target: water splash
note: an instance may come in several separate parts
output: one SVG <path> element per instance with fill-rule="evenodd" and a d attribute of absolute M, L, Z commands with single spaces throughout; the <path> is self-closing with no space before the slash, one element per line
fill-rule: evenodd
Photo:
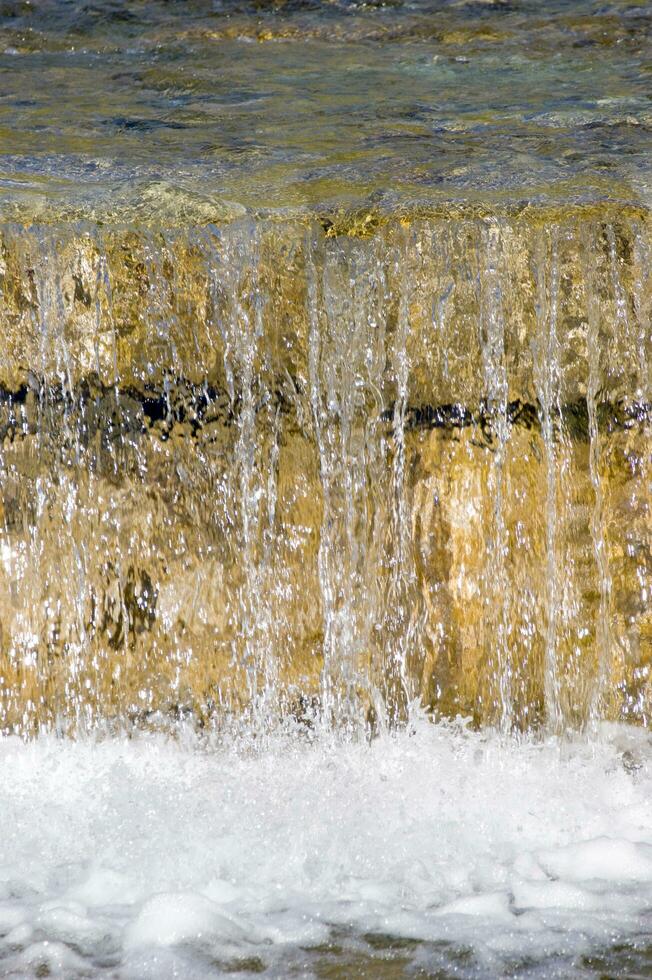
<path fill-rule="evenodd" d="M 91 726 L 103 719 L 149 725 L 190 714 L 199 725 L 219 725 L 244 712 L 260 732 L 288 714 L 307 727 L 321 721 L 355 729 L 400 724 L 413 698 L 439 713 L 468 715 L 506 730 L 546 720 L 553 731 L 604 717 L 649 718 L 649 598 L 652 581 L 649 509 L 650 345 L 648 285 L 649 223 L 641 214 L 553 218 L 450 219 L 389 223 L 361 237 L 335 235 L 317 223 L 255 221 L 155 234 L 108 227 L 2 228 L 0 323 L 6 345 L 0 376 L 3 528 L 0 576 L 2 721 L 5 730 Z"/>

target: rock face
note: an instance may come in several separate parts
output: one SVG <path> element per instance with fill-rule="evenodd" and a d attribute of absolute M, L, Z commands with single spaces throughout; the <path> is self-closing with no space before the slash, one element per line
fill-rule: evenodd
<path fill-rule="evenodd" d="M 404 220 L 236 220 L 230 225 L 139 231 L 115 225 L 2 226 L 0 258 L 1 406 L 0 727 L 9 732 L 190 710 L 206 724 L 243 710 L 263 719 L 313 706 L 344 723 L 372 717 L 398 722 L 414 697 L 446 715 L 460 713 L 503 727 L 582 725 L 600 717 L 649 722 L 652 693 L 652 441 L 651 222 L 646 210 L 603 207 L 405 216 Z"/>

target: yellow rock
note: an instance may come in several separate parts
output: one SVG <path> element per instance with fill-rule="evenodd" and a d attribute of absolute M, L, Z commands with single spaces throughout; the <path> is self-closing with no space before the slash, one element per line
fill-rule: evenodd
<path fill-rule="evenodd" d="M 582 725 L 600 716 L 645 722 L 650 718 L 652 640 L 651 375 L 649 221 L 642 213 L 617 214 L 549 214 L 423 216 L 335 233 L 333 224 L 271 221 L 177 231 L 3 227 L 0 272 L 1 385 L 0 718 L 2 729 L 19 731 L 190 711 L 201 724 L 257 708 L 268 718 L 319 703 L 337 718 L 400 721 L 414 697 L 441 714 L 469 714 L 478 722 L 512 727 Z"/>

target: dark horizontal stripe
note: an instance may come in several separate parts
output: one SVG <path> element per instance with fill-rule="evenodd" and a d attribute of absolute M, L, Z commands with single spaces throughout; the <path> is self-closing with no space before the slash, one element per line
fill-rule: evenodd
<path fill-rule="evenodd" d="M 237 395 L 232 401 L 226 391 L 209 384 L 193 384 L 177 377 L 162 385 L 107 387 L 91 379 L 80 382 L 72 391 L 61 384 L 52 385 L 30 373 L 29 381 L 13 389 L 0 386 L 0 439 L 13 439 L 35 434 L 40 427 L 46 431 L 63 423 L 87 438 L 98 430 L 112 439 L 131 434 L 145 434 L 155 427 L 159 437 L 165 439 L 177 426 L 188 426 L 191 437 L 200 438 L 203 425 L 219 420 L 228 425 L 236 424 L 241 412 L 241 399 Z M 505 405 L 503 417 L 500 407 L 484 401 L 475 409 L 460 403 L 407 405 L 401 414 L 407 431 L 439 429 L 460 430 L 475 426 L 488 444 L 492 442 L 502 419 L 510 426 L 540 429 L 544 416 L 542 405 L 514 400 Z M 602 401 L 596 405 L 596 418 L 601 432 L 625 430 L 652 422 L 652 403 L 623 399 L 613 403 Z M 552 409 L 551 418 L 556 428 L 561 424 L 570 437 L 581 441 L 589 438 L 589 411 L 586 399 L 580 399 Z M 277 412 L 288 414 L 293 406 L 281 390 L 261 397 L 253 409 L 257 412 L 271 404 Z M 390 405 L 379 417 L 392 428 L 396 414 L 396 405 Z"/>

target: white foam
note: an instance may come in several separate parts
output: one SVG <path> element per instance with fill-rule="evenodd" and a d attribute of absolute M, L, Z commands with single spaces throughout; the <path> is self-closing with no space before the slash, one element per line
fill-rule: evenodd
<path fill-rule="evenodd" d="M 39 967 L 66 978 L 109 966 L 114 977 L 206 976 L 207 964 L 254 956 L 283 976 L 282 965 L 296 948 L 322 945 L 336 928 L 355 938 L 372 932 L 472 948 L 475 963 L 492 970 L 518 956 L 575 955 L 650 931 L 645 912 L 652 906 L 652 781 L 647 734 L 614 730 L 600 743 L 513 742 L 418 720 L 411 732 L 360 743 L 279 739 L 262 750 L 233 745 L 210 748 L 194 743 L 181 745 L 158 736 L 73 743 L 46 737 L 30 745 L 11 738 L 0 741 L 0 975 L 31 976 Z M 622 738 L 637 751 L 637 767 L 623 764 Z M 427 962 L 430 946 L 418 953 Z"/>
<path fill-rule="evenodd" d="M 130 924 L 125 933 L 124 944 L 127 949 L 152 946 L 174 946 L 189 940 L 213 941 L 219 938 L 229 941 L 244 941 L 249 938 L 255 941 L 255 934 L 248 937 L 246 928 L 237 924 L 233 919 L 222 914 L 216 904 L 203 896 L 192 892 L 156 894 L 145 902 L 134 922 Z"/>
<path fill-rule="evenodd" d="M 636 842 L 626 839 L 615 839 L 606 835 L 552 850 L 540 852 L 539 861 L 546 873 L 556 878 L 563 878 L 575 881 L 596 879 L 608 882 L 652 882 L 652 845 L 645 843 Z"/>

